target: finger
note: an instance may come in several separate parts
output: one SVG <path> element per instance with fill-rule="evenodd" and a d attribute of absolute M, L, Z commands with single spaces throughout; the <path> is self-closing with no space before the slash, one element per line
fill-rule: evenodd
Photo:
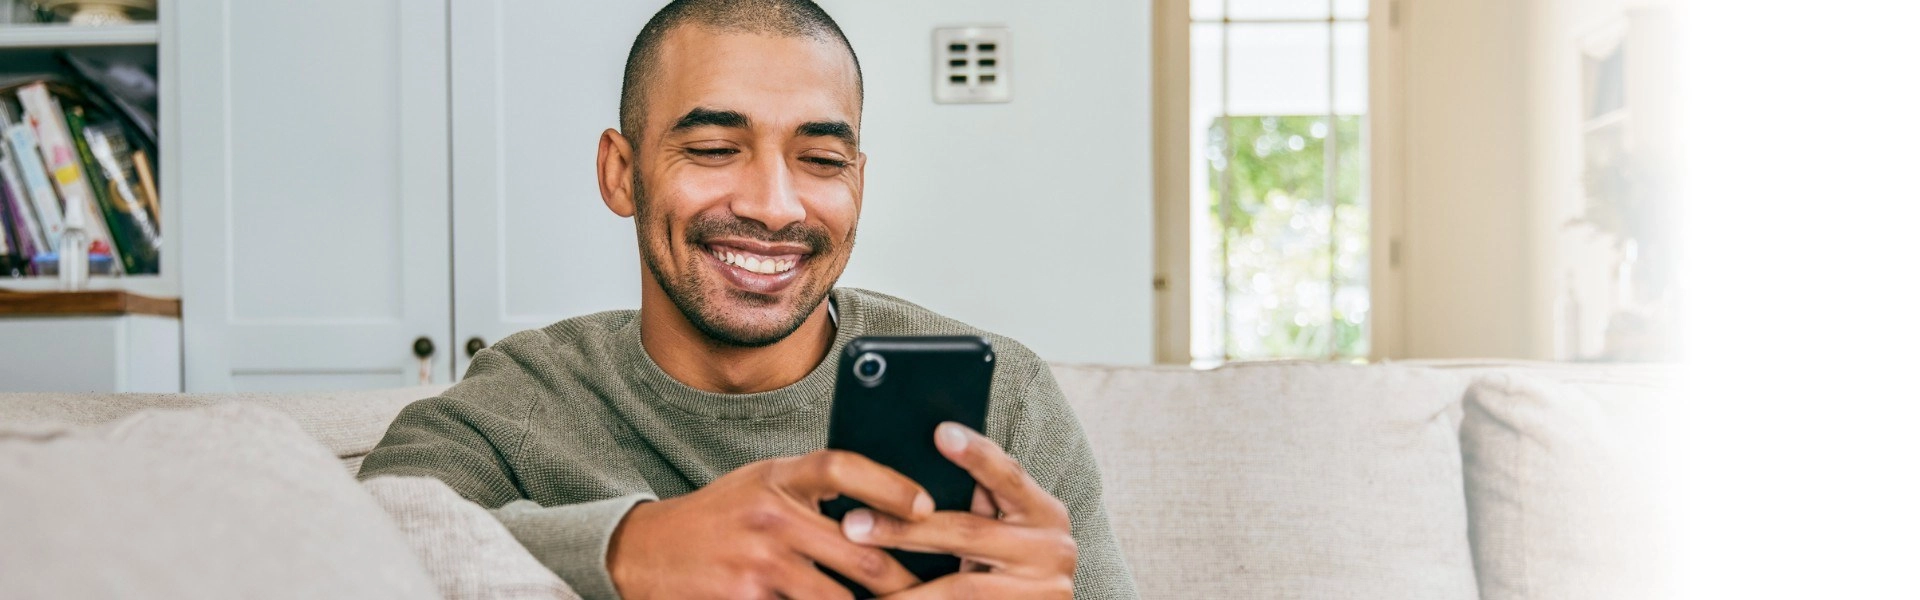
<path fill-rule="evenodd" d="M 1030 579 L 995 573 L 958 573 L 936 579 L 925 584 L 895 594 L 882 596 L 883 600 L 927 600 L 953 598 L 1070 598 L 1073 592 L 1071 578 Z"/>
<path fill-rule="evenodd" d="M 812 563 L 796 558 L 796 560 L 782 561 L 772 568 L 772 572 L 767 574 L 769 586 L 782 598 L 797 600 L 851 600 L 852 595 L 851 591 L 814 567 Z"/>
<path fill-rule="evenodd" d="M 841 531 L 842 524 L 817 513 L 808 513 L 802 518 L 802 522 L 784 531 L 783 540 L 800 555 L 856 582 L 876 594 L 884 594 L 918 585 L 921 581 L 882 548 L 851 542 Z"/>
<path fill-rule="evenodd" d="M 1065 525 L 1068 519 L 1064 506 L 1038 485 L 1022 467 L 990 439 L 958 423 L 945 422 L 936 429 L 936 445 L 944 456 L 967 471 L 986 490 L 1010 522 L 1051 525 Z"/>
<path fill-rule="evenodd" d="M 999 510 L 992 498 L 983 488 L 976 486 L 974 490 L 970 511 L 973 514 L 991 518 L 999 518 Z"/>
<path fill-rule="evenodd" d="M 917 552 L 949 554 L 1010 572 L 1039 574 L 1071 572 L 1077 551 L 1070 535 L 1054 530 L 1020 526 L 959 511 L 940 511 L 919 522 L 907 522 L 869 511 L 856 510 L 849 513 L 841 525 L 848 539 L 865 544 Z"/>
<path fill-rule="evenodd" d="M 880 511 L 910 520 L 920 519 L 934 511 L 934 501 L 915 481 L 893 470 L 856 453 L 836 450 L 820 450 L 801 457 L 781 461 L 769 472 L 775 484 L 806 501 L 809 506 L 823 500 L 842 495 L 856 499 Z"/>

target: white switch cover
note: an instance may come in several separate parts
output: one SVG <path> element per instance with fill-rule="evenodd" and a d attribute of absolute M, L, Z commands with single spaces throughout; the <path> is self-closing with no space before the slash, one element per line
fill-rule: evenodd
<path fill-rule="evenodd" d="M 1010 30 L 1006 27 L 951 27 L 935 29 L 933 37 L 933 93 L 936 103 L 1006 103 L 1011 99 Z"/>

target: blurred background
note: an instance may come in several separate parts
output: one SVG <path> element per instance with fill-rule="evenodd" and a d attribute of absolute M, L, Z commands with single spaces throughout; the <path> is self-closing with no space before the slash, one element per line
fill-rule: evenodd
<path fill-rule="evenodd" d="M 882 290 L 1024 342 L 1058 363 L 1207 364 L 1266 359 L 1378 361 L 1419 357 L 1658 362 L 1675 358 L 1679 298 L 1675 137 L 1677 4 L 1664 0 L 1064 0 L 826 3 L 860 53 L 868 84 L 863 141 L 872 161 L 859 250 L 842 284 Z M 125 356 L 109 388 L 195 391 L 349 389 L 457 379 L 472 348 L 569 316 L 637 305 L 640 276 L 630 225 L 603 209 L 591 173 L 598 131 L 615 124 L 620 71 L 633 34 L 662 2 L 100 2 L 8 0 L 0 43 L 9 106 L 34 81 L 103 122 L 134 132 L 153 173 L 143 180 L 128 160 L 124 185 L 94 168 L 93 276 L 79 285 L 58 278 L 59 203 L 21 205 L 3 288 L 30 293 L 77 287 L 161 300 L 161 308 L 75 334 L 73 321 L 7 321 L 21 342 L 9 389 L 68 389 L 104 378 L 74 372 L 75 351 Z M 19 166 L 23 198 L 36 196 Z"/>
<path fill-rule="evenodd" d="M 1567 0 L 822 0 L 860 53 L 867 83 L 863 145 L 871 158 L 859 248 L 842 283 L 887 292 L 1024 342 L 1055 363 L 1211 365 L 1264 359 L 1363 362 L 1446 359 L 1682 364 L 1689 382 L 1672 465 L 1682 486 L 1689 597 L 1883 596 L 1919 558 L 1909 542 L 1920 529 L 1915 359 L 1916 164 L 1920 164 L 1917 7 L 1895 1 Z M 456 381 L 472 354 L 504 336 L 578 314 L 638 306 L 640 278 L 633 228 L 600 204 L 592 171 L 598 132 L 615 125 L 620 72 L 632 38 L 661 0 L 0 1 L 0 391 L 240 392 L 364 389 Z"/>

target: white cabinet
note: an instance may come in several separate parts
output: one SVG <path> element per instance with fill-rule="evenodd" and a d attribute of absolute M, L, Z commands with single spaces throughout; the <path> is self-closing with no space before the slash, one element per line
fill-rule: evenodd
<path fill-rule="evenodd" d="M 181 2 L 177 10 L 180 185 L 182 266 L 185 386 L 189 392 L 384 387 L 416 383 L 419 369 L 410 347 L 422 336 L 437 346 L 435 380 L 445 382 L 452 353 L 449 248 L 446 3 L 336 0 L 325 2 Z"/>
<path fill-rule="evenodd" d="M 640 276 L 632 221 L 613 215 L 600 201 L 594 176 L 597 136 L 617 123 L 617 99 L 627 49 L 639 27 L 665 2 L 598 0 L 558 7 L 528 0 L 422 1 L 340 0 L 329 2 L 184 2 L 179 9 L 182 185 L 185 201 L 182 280 L 187 391 L 338 389 L 399 386 L 419 381 L 414 341 L 425 337 L 435 347 L 429 377 L 447 383 L 465 369 L 469 339 L 493 342 L 513 332 L 600 310 L 638 307 Z"/>
<path fill-rule="evenodd" d="M 180 321 L 171 317 L 147 315 L 115 315 L 107 316 L 51 316 L 0 318 L 0 355 L 0 390 L 7 392 L 119 392 L 174 393 L 181 392 Z"/>
<path fill-rule="evenodd" d="M 637 308 L 640 298 L 639 252 L 632 221 L 611 213 L 600 199 L 595 174 L 597 139 L 603 130 L 618 126 L 618 99 L 627 52 L 637 31 L 664 1 L 591 0 L 568 3 L 564 11 L 533 0 L 481 0 L 456 3 L 451 16 L 452 104 L 454 327 L 462 346 L 476 336 L 490 343 L 510 333 L 601 310 Z M 467 354 L 461 349 L 459 369 L 463 373 Z"/>

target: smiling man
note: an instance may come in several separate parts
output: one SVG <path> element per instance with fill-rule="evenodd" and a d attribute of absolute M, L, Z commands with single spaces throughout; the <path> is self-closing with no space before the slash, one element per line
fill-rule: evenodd
<path fill-rule="evenodd" d="M 1130 598 L 1136 596 L 1101 503 L 1101 483 L 1089 446 L 1044 362 L 1017 342 L 977 330 L 888 295 L 835 286 L 853 251 L 868 158 L 859 150 L 863 83 L 854 51 L 832 19 L 808 0 L 678 0 L 665 7 L 641 30 L 628 57 L 619 126 L 600 137 L 597 170 L 602 199 L 614 214 L 634 220 L 644 272 L 641 309 L 592 314 L 512 336 L 475 356 L 464 379 L 442 395 L 407 406 L 363 465 L 360 476 L 432 476 L 492 511 L 535 556 L 588 598 L 847 598 L 851 594 L 820 571 L 823 566 L 889 598 Z M 832 357 L 857 335 L 987 335 L 998 357 L 985 433 L 947 423 L 934 435 L 937 448 L 980 482 L 971 512 L 934 512 L 931 499 L 911 479 L 855 454 L 824 450 L 835 372 Z M 967 561 L 961 573 L 921 582 L 883 551 L 883 547 L 954 554 Z M 837 523 L 819 514 L 818 502 L 841 495 L 870 504 Z"/>

